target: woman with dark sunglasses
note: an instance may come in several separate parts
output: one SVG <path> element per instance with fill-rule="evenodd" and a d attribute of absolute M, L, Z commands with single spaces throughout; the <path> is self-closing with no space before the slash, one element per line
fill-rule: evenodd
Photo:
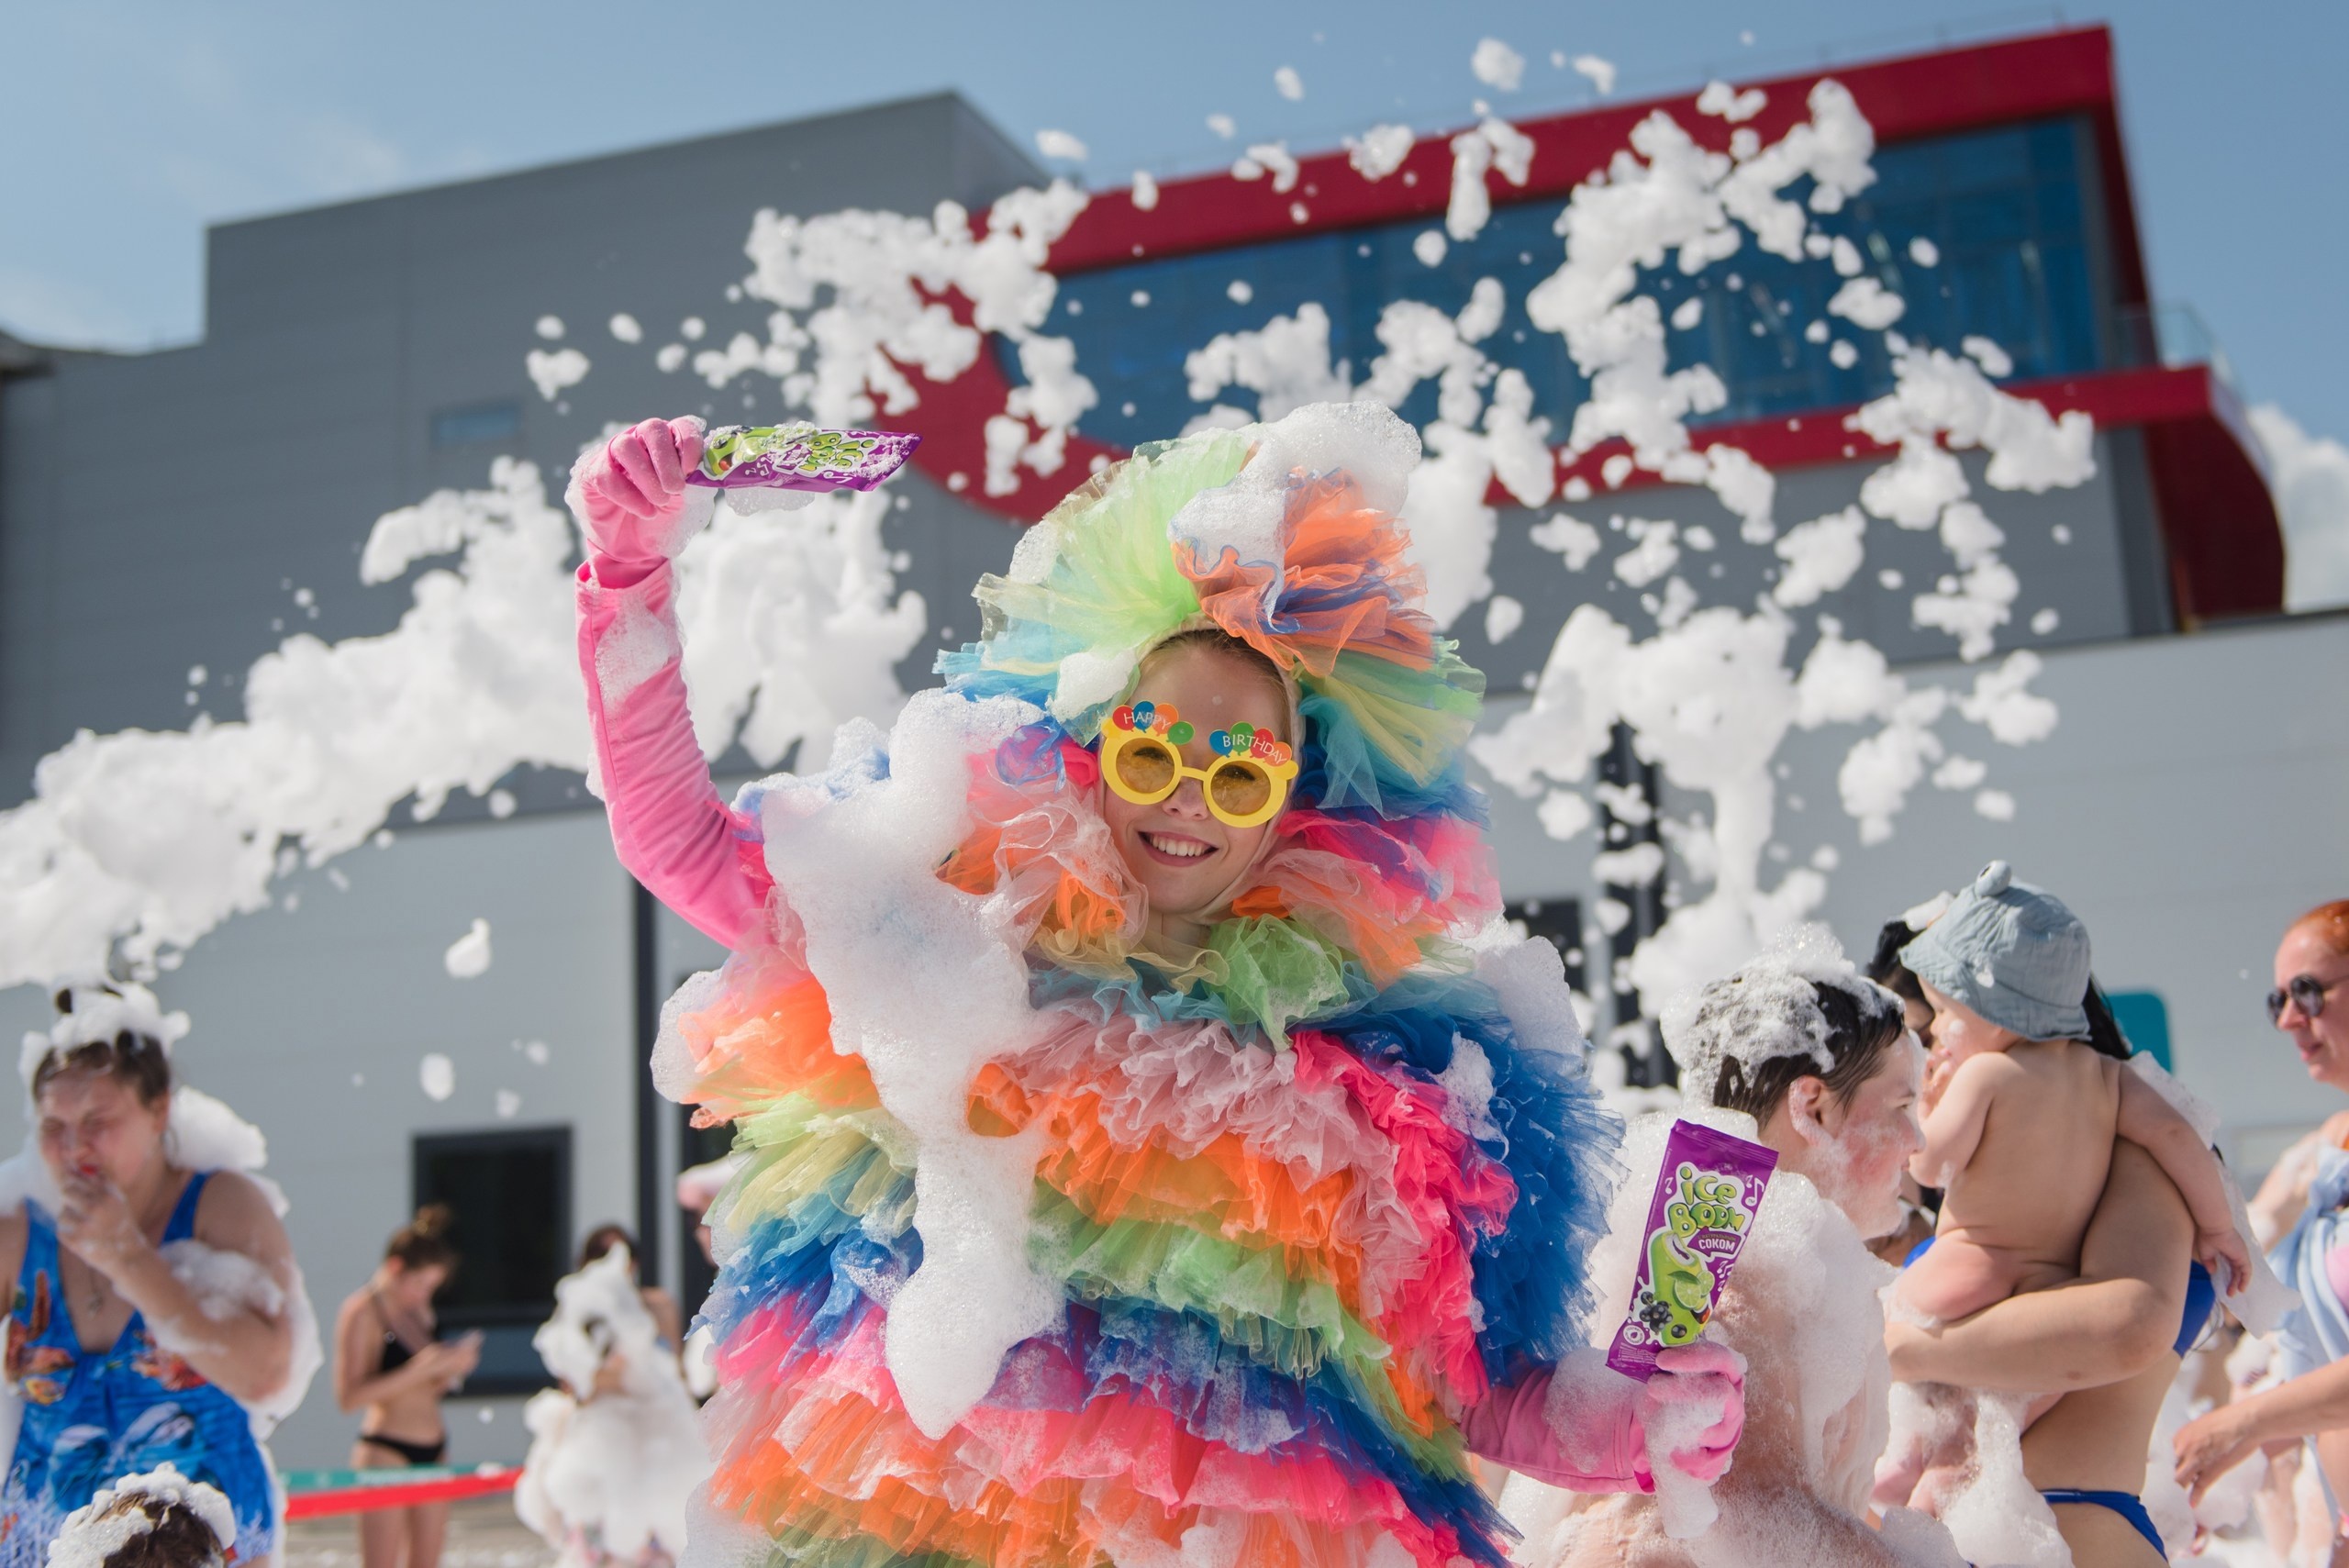
<path fill-rule="evenodd" d="M 2210 1485 L 2257 1450 L 2310 1441 L 2334 1507 L 2349 1494 L 2349 1111 L 2343 1111 L 2279 1162 L 2251 1207 L 2255 1223 L 2278 1239 L 2270 1255 L 2278 1274 L 2300 1291 L 2303 1306 L 2288 1318 L 2278 1338 L 2288 1380 L 2271 1389 L 2224 1405 L 2182 1428 L 2175 1439 L 2177 1478 L 2197 1502 Z M 2313 908 L 2292 924 L 2278 945 L 2267 1009 L 2273 1026 L 2289 1036 L 2311 1081 L 2349 1093 L 2349 899 Z M 2336 1541 L 2332 1562 L 2349 1564 L 2349 1541 Z"/>

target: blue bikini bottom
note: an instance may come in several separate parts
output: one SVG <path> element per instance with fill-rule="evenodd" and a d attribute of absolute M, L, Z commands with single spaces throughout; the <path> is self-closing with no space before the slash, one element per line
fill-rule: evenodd
<path fill-rule="evenodd" d="M 2141 1499 L 2127 1492 L 2055 1488 L 2043 1491 L 2040 1495 L 2049 1506 L 2085 1505 L 2103 1507 L 2120 1516 L 2133 1528 L 2166 1560 L 2166 1549 Z"/>

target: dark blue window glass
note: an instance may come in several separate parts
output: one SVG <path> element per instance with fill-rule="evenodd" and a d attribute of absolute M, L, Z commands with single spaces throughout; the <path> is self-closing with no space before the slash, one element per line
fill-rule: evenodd
<path fill-rule="evenodd" d="M 1122 447 L 1172 435 L 1215 401 L 1254 411 L 1253 395 L 1237 386 L 1195 401 L 1183 361 L 1217 334 L 1258 328 L 1312 302 L 1329 313 L 1332 356 L 1359 384 L 1381 350 L 1375 330 L 1386 302 L 1407 297 L 1456 315 L 1481 277 L 1503 283 L 1508 303 L 1500 328 L 1479 347 L 1500 366 L 1521 371 L 1560 437 L 1587 389 L 1559 338 L 1531 327 L 1523 300 L 1564 256 L 1553 226 L 1564 203 L 1546 199 L 1500 206 L 1475 241 L 1450 244 L 1437 266 L 1422 265 L 1412 244 L 1436 223 L 1418 221 L 1330 232 L 1066 276 L 1046 330 L 1071 338 L 1102 402 L 1081 421 L 1085 433 Z M 2076 122 L 2062 118 L 1895 145 L 1876 154 L 1876 183 L 1836 214 L 1812 216 L 1815 228 L 1856 246 L 1865 272 L 1907 302 L 1896 329 L 1908 339 L 1956 350 L 1967 335 L 1991 338 L 2012 358 L 2019 378 L 2079 373 L 2105 367 L 2087 215 L 2091 154 Z M 1698 320 L 1667 333 L 1673 367 L 1709 363 L 1728 387 L 1728 405 L 1697 423 L 1744 420 L 1864 401 L 1890 388 L 1890 366 L 1880 338 L 1825 311 L 1842 281 L 1825 261 L 1787 261 L 1751 244 L 1692 278 L 1668 267 L 1645 272 L 1641 283 L 1668 317 L 1694 295 L 1704 302 Z M 1434 417 L 1436 390 L 1424 384 L 1401 412 L 1417 423 Z M 1939 254 L 1932 267 L 1915 261 L 1912 244 L 1922 239 Z M 1015 356 L 998 343 L 1008 374 L 1019 380 Z"/>

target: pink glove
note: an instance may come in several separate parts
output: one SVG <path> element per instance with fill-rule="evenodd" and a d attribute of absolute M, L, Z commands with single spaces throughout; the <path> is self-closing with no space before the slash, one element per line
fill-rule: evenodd
<path fill-rule="evenodd" d="M 1581 1492 L 1653 1492 L 1655 1485 L 1645 1435 L 1651 1418 L 1669 1407 L 1704 1401 L 1720 1403 L 1722 1416 L 1702 1432 L 1695 1445 L 1670 1455 L 1675 1470 L 1709 1485 L 1728 1469 L 1742 1428 L 1743 1360 L 1724 1347 L 1704 1340 L 1660 1353 L 1655 1373 L 1645 1385 L 1606 1367 L 1601 1351 L 1586 1350 L 1493 1391 L 1460 1422 L 1470 1451 L 1544 1483 Z"/>
<path fill-rule="evenodd" d="M 1493 1387 L 1484 1400 L 1465 1413 L 1459 1426 L 1467 1447 L 1475 1454 L 1553 1485 L 1589 1493 L 1652 1491 L 1637 1418 L 1642 1385 L 1606 1366 L 1599 1351 L 1584 1350 L 1552 1367 L 1539 1368 L 1513 1384 Z"/>
<path fill-rule="evenodd" d="M 700 419 L 688 416 L 674 421 L 650 417 L 616 435 L 601 448 L 583 454 L 575 464 L 566 499 L 587 536 L 596 582 L 609 589 L 631 586 L 678 552 L 708 516 L 709 499 L 696 507 L 685 478 L 700 462 L 705 434 Z"/>
<path fill-rule="evenodd" d="M 1728 1470 L 1742 1430 L 1744 1360 L 1731 1349 L 1702 1339 L 1690 1345 L 1663 1350 L 1657 1357 L 1656 1372 L 1642 1387 L 1640 1421 L 1642 1436 L 1640 1462 L 1644 1469 L 1650 1465 L 1643 1437 L 1656 1416 L 1666 1408 L 1702 1401 L 1720 1405 L 1720 1418 L 1699 1434 L 1695 1444 L 1668 1455 L 1674 1469 L 1709 1486 Z"/>

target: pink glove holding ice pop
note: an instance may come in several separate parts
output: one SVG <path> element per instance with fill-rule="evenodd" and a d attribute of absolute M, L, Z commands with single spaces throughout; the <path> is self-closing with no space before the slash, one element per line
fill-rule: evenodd
<path fill-rule="evenodd" d="M 1692 1446 L 1666 1456 L 1674 1470 L 1708 1485 L 1728 1470 L 1742 1432 L 1743 1362 L 1734 1352 L 1709 1341 L 1661 1351 L 1653 1375 L 1643 1383 L 1606 1368 L 1599 1351 L 1585 1351 L 1492 1392 L 1462 1420 L 1462 1433 L 1471 1452 L 1548 1484 L 1583 1492 L 1653 1491 L 1653 1463 L 1647 1448 L 1646 1429 L 1654 1414 L 1671 1406 L 1718 1401 L 1723 1414 Z"/>
<path fill-rule="evenodd" d="M 586 531 L 596 579 L 608 589 L 633 585 L 679 551 L 696 528 L 687 522 L 692 495 L 685 478 L 701 462 L 705 432 L 700 419 L 688 416 L 674 420 L 649 417 L 579 458 L 566 498 Z M 709 497 L 690 508 L 706 519 Z"/>
<path fill-rule="evenodd" d="M 1744 1359 L 1722 1345 L 1700 1339 L 1689 1345 L 1660 1351 L 1656 1363 L 1657 1374 L 1646 1382 L 1642 1401 L 1642 1434 L 1653 1413 L 1667 1405 L 1720 1402 L 1720 1418 L 1700 1433 L 1695 1445 L 1668 1455 L 1674 1469 L 1709 1486 L 1729 1469 L 1742 1431 Z M 1643 1441 L 1641 1458 L 1647 1459 Z"/>

